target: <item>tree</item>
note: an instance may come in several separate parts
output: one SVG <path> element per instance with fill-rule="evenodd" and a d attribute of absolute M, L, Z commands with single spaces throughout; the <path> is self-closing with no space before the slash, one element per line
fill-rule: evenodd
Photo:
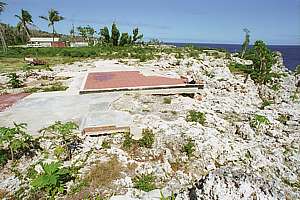
<path fill-rule="evenodd" d="M 113 46 L 118 46 L 119 39 L 120 35 L 120 33 L 115 23 L 112 24 L 111 35 L 111 39 Z"/>
<path fill-rule="evenodd" d="M 106 44 L 110 43 L 110 36 L 108 27 L 105 26 L 104 28 L 100 29 L 100 40 L 102 44 Z"/>
<path fill-rule="evenodd" d="M 79 35 L 83 37 L 83 38 L 89 42 L 90 42 L 91 38 L 93 38 L 95 32 L 94 28 L 93 28 L 89 26 L 82 27 L 80 26 L 78 27 L 77 28 L 78 32 L 79 30 Z"/>
<path fill-rule="evenodd" d="M 23 9 L 21 9 L 21 15 L 19 16 L 20 15 L 15 15 L 15 17 L 16 17 L 20 20 L 18 24 L 17 23 L 17 27 L 19 31 L 22 30 L 25 32 L 29 40 L 30 38 L 30 32 L 28 28 L 28 25 L 32 25 L 33 21 L 32 22 L 32 17 L 29 12 Z"/>
<path fill-rule="evenodd" d="M 5 7 L 7 4 L 3 2 L 0 2 L 0 15 L 5 9 Z"/>
<path fill-rule="evenodd" d="M 275 62 L 274 56 L 273 54 L 263 41 L 259 40 L 255 42 L 254 47 L 248 52 L 250 53 L 245 54 L 245 58 L 253 61 L 253 69 L 252 69 L 250 74 L 252 79 L 259 83 L 260 83 L 264 84 L 270 81 L 271 81 L 273 76 L 277 76 L 273 73 L 271 73 L 272 67 L 272 66 Z"/>
<path fill-rule="evenodd" d="M 129 34 L 127 33 L 122 33 L 120 40 L 120 41 L 119 45 L 122 46 L 127 45 L 125 44 L 130 44 L 131 41 L 130 40 Z"/>
<path fill-rule="evenodd" d="M 133 32 L 132 43 L 136 43 L 138 41 L 142 40 L 143 36 L 143 34 L 139 35 L 139 31 L 138 27 L 134 29 L 133 28 Z"/>
<path fill-rule="evenodd" d="M 3 49 L 4 52 L 8 51 L 7 50 L 6 42 L 5 41 L 3 31 L 2 25 L 0 23 L 0 37 Z M 5 7 L 7 4 L 3 2 L 0 2 L 0 15 L 5 9 Z"/>
<path fill-rule="evenodd" d="M 54 10 L 55 9 L 50 9 L 48 12 L 48 17 L 46 16 L 39 16 L 40 18 L 45 20 L 48 21 L 48 25 L 50 28 L 50 26 L 52 27 L 53 41 L 54 43 L 55 32 L 56 34 L 55 28 L 54 26 L 55 22 L 60 22 L 58 21 L 64 20 L 64 17 L 60 16 L 58 11 Z"/>
<path fill-rule="evenodd" d="M 243 29 L 243 30 L 245 33 L 245 38 L 243 43 L 242 46 L 241 58 L 243 58 L 247 49 L 249 45 L 250 39 L 250 34 L 249 36 L 250 31 L 246 28 Z"/>
<path fill-rule="evenodd" d="M 74 41 L 75 35 L 75 28 L 73 23 L 72 25 L 72 29 L 70 31 L 70 35 L 73 41 Z"/>

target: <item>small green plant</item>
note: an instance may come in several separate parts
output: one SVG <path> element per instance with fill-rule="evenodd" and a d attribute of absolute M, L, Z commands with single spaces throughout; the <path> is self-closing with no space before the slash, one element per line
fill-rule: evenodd
<path fill-rule="evenodd" d="M 104 149 L 108 149 L 112 147 L 111 146 L 110 143 L 106 140 L 105 139 L 102 143 L 101 147 Z"/>
<path fill-rule="evenodd" d="M 47 193 L 48 197 L 54 199 L 55 196 L 60 193 L 64 193 L 65 191 L 65 184 L 71 180 L 75 179 L 74 175 L 73 175 L 71 170 L 68 168 L 61 167 L 61 164 L 57 162 L 53 162 L 49 164 L 41 164 L 43 169 L 43 173 L 37 175 L 31 182 L 31 186 L 32 186 L 34 191 L 38 191 L 41 190 Z"/>
<path fill-rule="evenodd" d="M 8 159 L 8 155 L 7 151 L 6 151 L 2 149 L 0 149 L 0 167 L 4 166 L 7 162 L 9 158 Z"/>
<path fill-rule="evenodd" d="M 142 134 L 142 138 L 138 140 L 138 143 L 140 147 L 152 148 L 152 146 L 155 140 L 155 136 L 152 130 L 150 129 L 143 129 Z"/>
<path fill-rule="evenodd" d="M 58 152 L 62 152 L 61 151 L 63 148 L 64 154 L 68 155 L 68 158 L 65 159 L 71 159 L 72 155 L 72 151 L 74 151 L 78 147 L 81 142 L 82 144 L 82 139 L 74 133 L 73 132 L 78 129 L 78 125 L 77 124 L 73 122 L 69 122 L 63 123 L 60 121 L 56 121 L 55 124 L 41 130 L 40 132 L 44 133 L 42 134 L 48 133 L 53 134 L 57 137 L 56 138 L 60 140 L 60 147 Z"/>
<path fill-rule="evenodd" d="M 171 196 L 169 196 L 165 197 L 162 192 L 161 190 L 160 193 L 160 200 L 175 200 L 175 195 L 172 191 Z"/>
<path fill-rule="evenodd" d="M 32 136 L 26 133 L 26 124 L 23 123 L 19 124 L 14 123 L 14 127 L 13 128 L 5 127 L 0 127 L 0 140 L 1 150 L 5 150 L 5 146 L 9 149 L 11 158 L 14 162 L 15 156 L 18 158 L 25 154 L 29 154 L 33 152 L 32 150 L 36 149 L 40 149 L 40 146 L 38 141 L 32 138 Z"/>
<path fill-rule="evenodd" d="M 135 177 L 134 177 L 133 181 L 134 185 L 134 188 L 136 188 L 143 191 L 148 192 L 153 190 L 156 189 L 155 181 L 155 177 L 151 174 L 146 174 L 148 175 L 143 174 Z"/>
<path fill-rule="evenodd" d="M 297 65 L 296 69 L 295 67 L 295 72 L 297 75 L 300 74 L 300 63 L 299 65 Z"/>
<path fill-rule="evenodd" d="M 281 114 L 280 114 L 278 118 L 278 122 L 279 120 L 282 124 L 286 125 L 287 124 L 287 120 L 288 122 L 290 118 L 289 115 Z"/>
<path fill-rule="evenodd" d="M 259 128 L 262 125 L 268 125 L 270 122 L 267 117 L 264 117 L 266 116 L 256 114 L 252 119 L 250 122 L 251 127 L 255 128 Z"/>
<path fill-rule="evenodd" d="M 163 103 L 166 104 L 171 104 L 171 98 L 170 97 L 166 97 L 163 99 Z"/>
<path fill-rule="evenodd" d="M 195 145 L 194 143 L 190 138 L 187 143 L 186 142 L 182 148 L 182 152 L 186 153 L 188 157 L 191 157 L 192 156 L 194 151 L 195 151 Z"/>
<path fill-rule="evenodd" d="M 190 110 L 187 115 L 186 117 L 186 121 L 189 122 L 196 122 L 201 124 L 204 125 L 206 119 L 205 114 L 205 113 L 194 111 L 196 110 Z"/>
<path fill-rule="evenodd" d="M 22 86 L 23 82 L 24 81 L 20 80 L 19 76 L 15 73 L 11 73 L 9 74 L 8 75 L 9 80 L 8 82 L 9 86 L 13 88 L 20 88 Z"/>
<path fill-rule="evenodd" d="M 126 132 L 124 136 L 125 140 L 124 138 L 123 145 L 122 143 L 123 148 L 128 150 L 129 149 L 134 145 L 135 141 L 134 139 L 133 141 L 132 135 L 128 132 Z"/>

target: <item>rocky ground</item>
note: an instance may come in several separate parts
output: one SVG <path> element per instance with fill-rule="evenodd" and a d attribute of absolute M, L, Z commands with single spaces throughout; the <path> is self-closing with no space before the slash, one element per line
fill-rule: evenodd
<path fill-rule="evenodd" d="M 149 134 L 131 138 L 129 134 L 119 133 L 105 136 L 81 138 L 82 142 L 80 147 L 76 148 L 71 159 L 62 159 L 54 155 L 55 145 L 59 144 L 59 140 L 43 138 L 41 145 L 44 150 L 29 158 L 24 156 L 15 166 L 9 161 L 1 170 L 0 186 L 2 193 L 8 196 L 19 191 L 23 191 L 23 198 L 33 199 L 30 195 L 30 176 L 26 175 L 31 165 L 37 173 L 41 173 L 41 162 L 50 162 L 54 160 L 62 160 L 63 166 L 78 166 L 79 170 L 75 179 L 67 183 L 65 187 L 67 192 L 58 194 L 56 199 L 82 199 L 87 198 L 94 199 L 103 197 L 115 200 L 120 199 L 236 199 L 300 199 L 300 116 L 299 89 L 296 84 L 300 77 L 285 69 L 280 58 L 272 71 L 286 74 L 270 85 L 258 86 L 249 77 L 245 82 L 245 75 L 231 73 L 227 65 L 233 61 L 245 64 L 252 63 L 233 57 L 217 57 L 201 54 L 198 59 L 190 58 L 177 58 L 173 55 L 165 55 L 158 60 L 145 63 L 144 66 L 155 66 L 155 70 L 181 75 L 185 75 L 187 71 L 193 71 L 197 80 L 205 80 L 205 88 L 196 96 L 171 95 L 167 96 L 130 94 L 124 95 L 112 104 L 113 109 L 130 113 L 135 123 L 145 130 Z M 92 65 L 92 61 L 84 66 L 72 65 L 68 70 L 78 71 L 87 69 Z M 19 176 L 11 168 L 16 169 L 23 175 Z M 90 181 L 85 186 L 84 181 Z"/>

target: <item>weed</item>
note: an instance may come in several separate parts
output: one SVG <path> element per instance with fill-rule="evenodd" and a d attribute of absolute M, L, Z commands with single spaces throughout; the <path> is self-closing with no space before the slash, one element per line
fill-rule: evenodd
<path fill-rule="evenodd" d="M 292 95 L 291 94 L 290 98 L 292 101 L 296 101 L 300 98 L 297 92 L 295 90 Z"/>
<path fill-rule="evenodd" d="M 171 104 L 171 98 L 170 97 L 166 97 L 163 99 L 163 103 L 166 104 Z"/>
<path fill-rule="evenodd" d="M 78 125 L 77 124 L 73 122 L 69 122 L 63 123 L 60 121 L 56 121 L 55 124 L 41 130 L 40 132 L 44 133 L 43 134 L 47 133 L 54 134 L 58 140 L 59 139 L 61 142 L 60 141 L 61 148 L 59 149 L 65 149 L 64 152 L 66 152 L 68 156 L 68 158 L 64 158 L 70 160 L 72 156 L 72 151 L 73 151 L 78 148 L 80 143 L 82 143 L 82 139 L 80 138 L 75 134 L 73 132 L 78 129 Z"/>
<path fill-rule="evenodd" d="M 111 146 L 110 143 L 106 140 L 105 139 L 102 143 L 101 147 L 104 149 L 108 149 L 112 147 Z"/>
<path fill-rule="evenodd" d="M 143 191 L 148 192 L 153 190 L 156 189 L 155 181 L 155 177 L 151 174 L 146 174 L 148 175 L 143 174 L 135 177 L 134 177 L 133 181 L 134 185 L 134 188 L 136 188 Z"/>
<path fill-rule="evenodd" d="M 254 128 L 258 128 L 262 125 L 268 125 L 270 123 L 267 117 L 264 117 L 266 116 L 256 114 L 252 119 L 250 122 L 250 126 Z"/>
<path fill-rule="evenodd" d="M 123 142 L 122 147 L 127 150 L 131 149 L 135 142 L 132 138 L 131 134 L 128 132 L 126 134 L 125 132 L 125 136 L 124 134 L 125 140 Z"/>
<path fill-rule="evenodd" d="M 281 86 L 279 83 L 275 83 L 277 84 L 273 84 L 271 87 L 272 90 L 276 92 L 280 90 Z"/>
<path fill-rule="evenodd" d="M 187 143 L 186 142 L 182 148 L 182 151 L 187 154 L 188 157 L 191 157 L 192 156 L 194 151 L 195 151 L 195 145 L 194 143 L 190 138 Z"/>
<path fill-rule="evenodd" d="M 65 189 L 65 184 L 70 181 L 74 179 L 74 175 L 72 173 L 69 168 L 62 168 L 60 163 L 56 162 L 53 162 L 49 164 L 41 164 L 44 171 L 43 173 L 37 175 L 37 177 L 31 181 L 31 184 L 35 192 L 41 190 L 45 192 L 46 192 L 49 197 L 53 198 L 59 193 L 64 193 Z"/>
<path fill-rule="evenodd" d="M 64 90 L 68 89 L 68 87 L 63 85 L 61 82 L 55 82 L 55 83 L 48 87 L 42 88 L 43 93 L 44 92 L 59 91 L 66 91 Z"/>
<path fill-rule="evenodd" d="M 7 147 L 10 152 L 11 160 L 13 160 L 14 162 L 15 157 L 19 159 L 22 155 L 27 154 L 33 153 L 33 151 L 31 150 L 37 149 L 41 149 L 38 141 L 32 138 L 32 136 L 26 133 L 26 124 L 18 124 L 14 123 L 14 127 L 12 128 L 4 127 L 0 127 L 0 145 L 7 146 Z M 5 152 L 5 149 L 1 149 L 2 151 L 4 150 Z M 6 159 L 3 157 L 2 155 L 2 159 Z"/>
<path fill-rule="evenodd" d="M 15 73 L 9 73 L 8 76 L 9 80 L 8 83 L 10 87 L 15 88 L 20 88 L 22 86 L 23 82 L 24 81 L 20 80 L 19 76 Z"/>
<path fill-rule="evenodd" d="M 155 140 L 155 135 L 154 135 L 152 130 L 150 129 L 143 129 L 142 136 L 142 138 L 138 140 L 138 143 L 140 147 L 152 148 L 152 146 Z"/>
<path fill-rule="evenodd" d="M 196 122 L 201 124 L 204 125 L 206 119 L 205 114 L 205 113 L 194 111 L 196 110 L 191 110 L 188 113 L 187 117 L 186 115 L 186 121 L 189 122 Z"/>
<path fill-rule="evenodd" d="M 289 122 L 290 116 L 289 115 L 281 114 L 280 114 L 278 118 L 278 122 L 279 120 L 282 124 L 286 125 L 287 123 L 288 120 Z"/>

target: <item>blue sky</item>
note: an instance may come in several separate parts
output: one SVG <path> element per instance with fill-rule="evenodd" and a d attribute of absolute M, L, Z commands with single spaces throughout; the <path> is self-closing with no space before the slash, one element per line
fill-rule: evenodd
<path fill-rule="evenodd" d="M 244 35 L 242 28 L 247 27 L 251 32 L 251 42 L 261 38 L 269 44 L 300 44 L 300 0 L 183 0 L 151 0 L 146 1 L 138 0 L 116 0 L 112 1 L 108 0 L 15 0 L 1 0 L 8 4 L 6 11 L 0 16 L 2 22 L 16 24 L 17 20 L 13 15 L 20 13 L 20 9 L 25 9 L 31 12 L 35 24 L 42 30 L 50 30 L 46 22 L 37 17 L 43 15 L 47 15 L 47 11 L 51 8 L 58 10 L 67 19 L 55 25 L 58 32 L 63 33 L 68 33 L 73 23 L 77 26 L 82 25 L 92 25 L 98 32 L 101 27 L 106 25 L 110 26 L 113 21 L 117 22 L 121 32 L 127 32 L 137 25 L 144 34 L 145 39 L 153 38 L 157 38 L 164 41 L 175 42 L 195 42 L 218 43 L 242 43 Z"/>

